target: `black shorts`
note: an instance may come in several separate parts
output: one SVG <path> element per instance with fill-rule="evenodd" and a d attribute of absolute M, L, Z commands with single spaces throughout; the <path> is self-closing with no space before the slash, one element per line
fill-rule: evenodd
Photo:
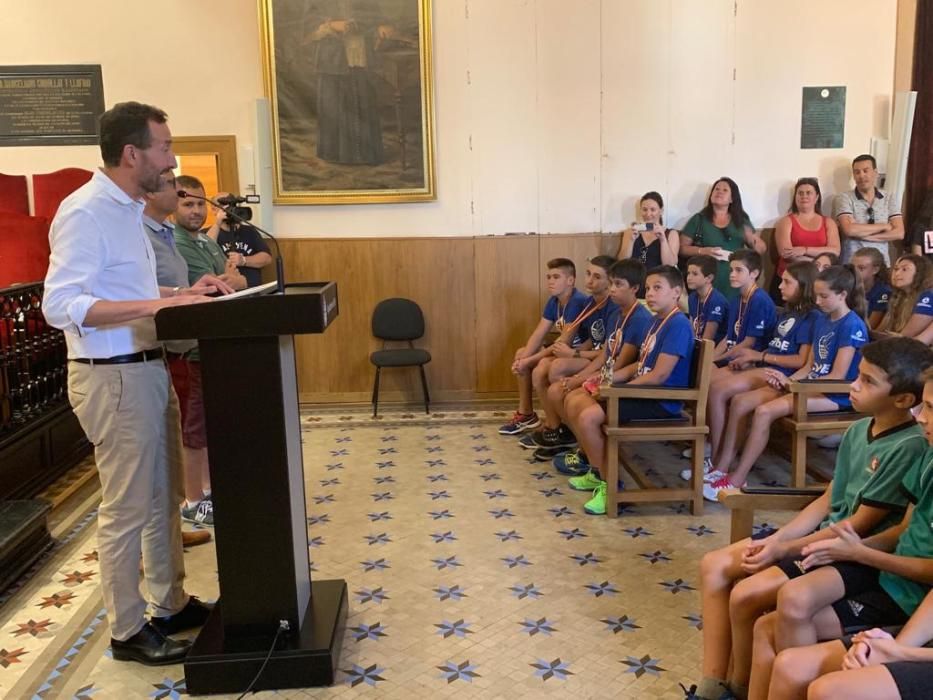
<path fill-rule="evenodd" d="M 777 528 L 769 527 L 762 527 L 756 532 L 752 534 L 750 539 L 754 541 L 761 540 L 766 538 L 777 532 Z"/>
<path fill-rule="evenodd" d="M 619 422 L 624 423 L 640 419 L 651 419 L 658 420 L 669 419 L 679 417 L 679 413 L 672 413 L 665 409 L 659 400 L 647 399 L 618 399 L 619 418 Z"/>
<path fill-rule="evenodd" d="M 869 628 L 904 624 L 909 617 L 881 587 L 879 581 L 879 571 L 874 568 L 850 562 L 835 562 L 825 566 L 835 568 L 839 573 L 845 588 L 844 597 L 831 605 L 839 620 L 844 631 L 855 631 Z M 780 561 L 775 564 L 791 580 L 822 567 L 806 570 L 802 569 L 802 557 L 791 557 Z"/>
<path fill-rule="evenodd" d="M 891 675 L 897 687 L 902 700 L 926 700 L 930 697 L 933 686 L 933 662 L 902 661 L 883 664 Z"/>
<path fill-rule="evenodd" d="M 871 567 L 849 562 L 839 562 L 828 565 L 837 569 L 844 583 L 845 589 L 844 598 L 835 602 L 832 606 L 844 630 L 849 630 L 898 625 L 905 623 L 909 617 L 891 597 L 882 588 L 879 581 L 879 571 Z"/>
<path fill-rule="evenodd" d="M 788 557 L 777 562 L 774 564 L 791 580 L 797 578 L 815 569 L 806 570 L 802 568 L 803 557 L 798 555 L 794 557 Z"/>

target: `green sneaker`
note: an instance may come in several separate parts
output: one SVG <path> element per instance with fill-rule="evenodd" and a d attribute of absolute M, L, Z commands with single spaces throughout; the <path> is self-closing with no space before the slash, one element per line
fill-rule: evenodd
<path fill-rule="evenodd" d="M 568 484 L 572 489 L 580 491 L 592 491 L 601 485 L 605 484 L 591 469 L 581 476 L 572 477 L 568 480 Z"/>
<path fill-rule="evenodd" d="M 589 514 L 601 515 L 606 513 L 607 505 L 606 497 L 607 493 L 607 482 L 601 481 L 598 486 L 594 489 L 592 498 L 584 504 L 584 511 Z"/>

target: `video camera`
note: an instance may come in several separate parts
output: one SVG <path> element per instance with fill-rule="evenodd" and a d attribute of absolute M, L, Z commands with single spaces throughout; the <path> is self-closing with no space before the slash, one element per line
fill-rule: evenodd
<path fill-rule="evenodd" d="M 230 194 L 225 196 L 216 198 L 215 201 L 230 217 L 227 223 L 232 227 L 239 225 L 238 218 L 246 221 L 250 221 L 252 216 L 252 209 L 247 206 L 239 206 L 243 204 L 260 204 L 260 195 L 254 195 L 239 196 Z"/>

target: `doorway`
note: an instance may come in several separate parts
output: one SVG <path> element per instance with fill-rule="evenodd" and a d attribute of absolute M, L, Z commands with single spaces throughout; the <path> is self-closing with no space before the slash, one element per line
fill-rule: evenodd
<path fill-rule="evenodd" d="M 173 148 L 178 164 L 174 174 L 182 174 L 196 177 L 204 184 L 206 197 L 212 198 L 219 192 L 227 192 L 239 194 L 239 184 L 236 143 L 236 138 L 232 134 L 222 136 L 189 136 L 173 138 Z M 214 222 L 213 212 L 209 209 L 205 227 L 210 227 Z"/>

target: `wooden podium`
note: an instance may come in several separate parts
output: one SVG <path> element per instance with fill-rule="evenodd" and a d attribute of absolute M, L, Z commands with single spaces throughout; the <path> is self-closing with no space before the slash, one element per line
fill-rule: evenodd
<path fill-rule="evenodd" d="M 305 494 L 293 335 L 323 332 L 338 312 L 336 283 L 301 283 L 287 285 L 283 294 L 261 287 L 210 303 L 162 309 L 155 318 L 159 340 L 198 338 L 199 343 L 214 512 L 220 599 L 185 660 L 186 685 L 190 694 L 243 692 L 260 669 L 281 626 L 285 628 L 253 690 L 331 685 L 334 680 L 347 614 L 347 589 L 345 580 L 310 581 Z"/>

